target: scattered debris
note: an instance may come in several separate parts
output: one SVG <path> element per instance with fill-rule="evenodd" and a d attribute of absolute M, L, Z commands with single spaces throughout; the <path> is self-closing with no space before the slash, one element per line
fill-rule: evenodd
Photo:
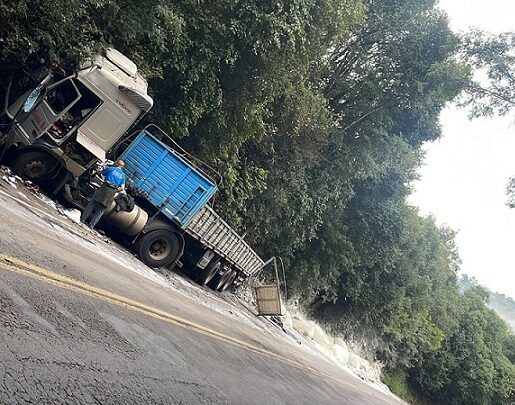
<path fill-rule="evenodd" d="M 277 324 L 278 326 L 284 330 L 284 325 L 281 319 L 277 316 L 271 316 L 270 319 L 273 323 Z"/>
<path fill-rule="evenodd" d="M 12 176 L 6 175 L 2 177 L 4 181 L 14 188 L 17 188 L 17 185 L 16 176 Z"/>
<path fill-rule="evenodd" d="M 39 187 L 29 180 L 25 180 L 27 181 L 24 181 L 24 186 L 25 184 L 26 189 L 33 193 L 37 194 L 41 192 L 40 191 Z"/>
<path fill-rule="evenodd" d="M 80 210 L 73 208 L 65 208 L 61 210 L 63 214 L 64 215 L 69 218 L 74 222 L 79 224 L 80 222 L 80 218 L 81 214 Z"/>
<path fill-rule="evenodd" d="M 35 196 L 43 202 L 48 205 L 52 208 L 57 211 L 62 215 L 66 215 L 64 213 L 63 207 L 59 204 L 42 193 L 37 192 L 39 193 L 34 193 Z"/>

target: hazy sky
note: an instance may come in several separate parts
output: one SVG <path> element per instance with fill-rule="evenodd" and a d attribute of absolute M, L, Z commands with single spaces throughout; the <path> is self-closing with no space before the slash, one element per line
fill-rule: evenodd
<path fill-rule="evenodd" d="M 506 199 L 505 190 L 509 177 L 515 177 L 515 114 L 508 118 L 480 119 L 469 121 L 466 112 L 451 106 L 444 111 L 441 117 L 443 136 L 440 141 L 426 145 L 426 165 L 420 170 L 421 180 L 415 184 L 415 192 L 410 201 L 419 206 L 423 214 L 433 213 L 439 224 L 446 224 L 458 231 L 457 242 L 463 262 L 462 272 L 476 277 L 480 283 L 491 289 L 515 298 L 515 209 L 511 210 L 505 206 Z M 440 6 L 449 14 L 452 30 L 461 31 L 472 26 L 495 33 L 506 31 L 515 31 L 515 0 L 440 0 Z"/>

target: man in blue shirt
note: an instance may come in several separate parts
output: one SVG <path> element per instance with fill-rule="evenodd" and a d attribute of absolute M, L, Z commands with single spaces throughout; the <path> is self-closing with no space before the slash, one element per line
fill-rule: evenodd
<path fill-rule="evenodd" d="M 126 178 L 124 171 L 123 173 L 124 162 L 121 160 L 117 160 L 113 166 L 105 168 L 101 173 L 104 179 L 104 181 L 100 187 L 95 193 L 83 212 L 81 216 L 81 222 L 86 223 L 90 218 L 89 226 L 92 230 L 96 226 L 98 222 L 107 209 L 113 202 L 116 192 L 124 190 Z"/>

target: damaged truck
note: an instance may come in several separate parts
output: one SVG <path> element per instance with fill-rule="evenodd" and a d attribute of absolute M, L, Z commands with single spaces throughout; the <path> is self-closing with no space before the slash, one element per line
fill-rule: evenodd
<path fill-rule="evenodd" d="M 153 124 L 138 131 L 134 130 L 142 118 L 153 106 L 153 100 L 147 93 L 148 84 L 133 62 L 115 49 L 108 49 L 68 75 L 50 73 L 41 76 L 37 86 L 28 89 L 13 101 L 10 96 L 11 84 L 6 94 L 2 116 L 3 125 L 0 129 L 0 159 L 5 159 L 19 173 L 30 180 L 44 185 L 51 194 L 83 209 L 101 182 L 98 173 L 98 165 L 108 160 L 124 159 L 127 178 L 127 192 L 134 197 L 135 207 L 129 212 L 117 210 L 114 202 L 102 219 L 105 227 L 137 253 L 141 261 L 152 267 L 186 266 L 197 282 L 218 291 L 236 287 L 263 267 L 264 262 L 242 237 L 225 222 L 209 204 L 217 190 L 216 172 L 181 149 L 169 135 Z"/>

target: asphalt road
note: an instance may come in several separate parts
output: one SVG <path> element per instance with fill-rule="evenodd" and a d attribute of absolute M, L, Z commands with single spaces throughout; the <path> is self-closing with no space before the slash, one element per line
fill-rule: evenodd
<path fill-rule="evenodd" d="M 183 283 L 164 284 L 152 279 L 152 271 L 134 263 L 132 256 L 69 221 L 25 191 L 7 186 L 0 179 L 0 404 L 365 404 L 402 403 L 395 398 L 376 390 L 334 364 L 306 351 L 281 331 L 271 332 L 266 320 L 255 319 L 251 312 L 246 319 L 242 307 L 224 312 L 212 309 L 220 298 L 198 288 L 182 288 Z M 138 272 L 128 269 L 132 265 L 140 267 Z"/>

